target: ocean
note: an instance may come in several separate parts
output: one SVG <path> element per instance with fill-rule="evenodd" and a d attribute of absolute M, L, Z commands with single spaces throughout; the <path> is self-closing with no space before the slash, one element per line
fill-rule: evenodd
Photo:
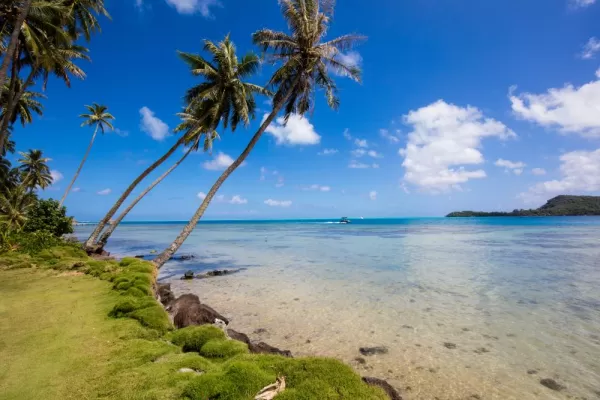
<path fill-rule="evenodd" d="M 178 254 L 193 254 L 195 259 L 165 264 L 158 279 L 171 282 L 177 294 L 192 292 L 230 319 L 232 327 L 275 346 L 291 350 L 295 355 L 319 355 L 335 357 L 353 366 L 360 374 L 387 379 L 408 399 L 600 399 L 600 217 L 552 217 L 506 218 L 469 218 L 355 219 L 347 226 L 332 220 L 248 221 L 208 221 L 200 223 Z M 177 235 L 184 224 L 176 222 L 123 223 L 114 234 L 106 249 L 118 256 L 150 254 L 152 250 L 162 251 Z M 236 274 L 204 280 L 183 281 L 179 278 L 187 270 L 240 269 Z M 362 356 L 359 347 L 385 346 L 387 354 Z M 557 392 L 539 382 L 550 378 L 563 388 Z M 76 236 L 86 238 L 92 226 L 77 226 Z"/>

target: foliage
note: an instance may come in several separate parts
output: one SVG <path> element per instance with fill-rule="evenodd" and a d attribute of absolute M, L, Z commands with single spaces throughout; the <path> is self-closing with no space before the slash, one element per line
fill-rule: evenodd
<path fill-rule="evenodd" d="M 46 231 L 40 231 L 38 232 L 32 232 L 28 233 L 22 232 L 16 232 L 8 234 L 4 237 L 2 249 L 6 250 L 16 250 L 28 254 L 36 254 L 44 250 L 62 244 L 61 240 L 50 232 Z"/>
<path fill-rule="evenodd" d="M 80 115 L 80 117 L 84 119 L 84 121 L 81 126 L 97 126 L 103 134 L 106 129 L 114 130 L 114 128 L 111 122 L 115 118 L 111 114 L 107 112 L 107 106 L 94 103 L 91 105 L 86 105 L 88 112 Z"/>
<path fill-rule="evenodd" d="M 573 196 L 561 195 L 548 200 L 546 204 L 537 209 L 523 210 L 515 210 L 511 212 L 481 212 L 469 211 L 453 212 L 447 215 L 447 217 L 514 217 L 537 216 L 587 216 L 600 215 L 600 196 Z"/>
<path fill-rule="evenodd" d="M 44 157 L 41 150 L 33 150 L 31 149 L 27 152 L 19 152 L 22 158 L 18 161 L 21 164 L 19 168 L 22 173 L 22 184 L 31 191 L 37 188 L 44 189 L 51 185 L 53 181 L 49 168 L 47 164 L 51 159 Z"/>
<path fill-rule="evenodd" d="M 23 232 L 32 232 L 45 231 L 50 233 L 57 237 L 73 233 L 73 227 L 72 218 L 66 216 L 66 208 L 59 205 L 59 202 L 53 199 L 38 199 L 28 212 L 28 218 L 23 228 Z"/>
<path fill-rule="evenodd" d="M 171 340 L 176 345 L 181 346 L 184 352 L 200 352 L 203 346 L 208 342 L 215 339 L 220 340 L 225 340 L 225 333 L 220 329 L 214 326 L 204 325 L 206 326 L 192 326 L 180 329 L 179 329 L 173 333 Z"/>
<path fill-rule="evenodd" d="M 8 118 L 11 125 L 15 123 L 18 119 L 23 126 L 32 122 L 34 113 L 41 116 L 43 113 L 43 106 L 39 99 L 43 99 L 47 97 L 41 93 L 26 90 L 24 82 L 18 76 L 16 79 L 14 91 L 18 92 L 23 90 L 23 93 L 21 97 L 16 103 L 12 115 Z M 10 86 L 7 82 L 2 88 L 0 96 L 0 104 L 4 105 L 9 103 L 10 90 Z M 0 114 L 0 119 L 5 117 L 6 106 L 2 110 Z"/>
<path fill-rule="evenodd" d="M 0 191 L 0 229 L 7 232 L 18 231 L 22 229 L 28 219 L 28 214 L 34 206 L 37 199 L 36 195 L 25 190 L 24 186 L 20 185 L 8 190 L 4 190 Z"/>

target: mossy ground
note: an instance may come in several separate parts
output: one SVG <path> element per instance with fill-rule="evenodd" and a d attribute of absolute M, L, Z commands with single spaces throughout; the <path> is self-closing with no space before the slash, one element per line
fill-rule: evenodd
<path fill-rule="evenodd" d="M 276 356 L 250 355 L 245 344 L 227 339 L 219 329 L 211 326 L 194 327 L 173 331 L 164 310 L 150 295 L 155 272 L 151 264 L 133 259 L 126 259 L 120 262 L 91 260 L 74 248 L 54 248 L 33 256 L 18 254 L 0 256 L 0 321 L 0 361 L 0 399 L 84 399 L 99 398 L 122 399 L 166 399 L 223 400 L 252 399 L 261 388 L 275 381 L 278 375 L 286 376 L 287 388 L 276 400 L 333 399 L 387 399 L 382 391 L 364 385 L 349 367 L 335 360 L 314 358 L 292 359 Z M 189 368 L 200 373 L 178 372 L 182 368 Z"/>

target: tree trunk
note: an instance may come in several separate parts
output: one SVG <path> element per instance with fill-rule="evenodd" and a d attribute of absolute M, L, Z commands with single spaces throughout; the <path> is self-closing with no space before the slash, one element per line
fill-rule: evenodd
<path fill-rule="evenodd" d="M 86 251 L 91 252 L 95 252 L 95 242 L 106 225 L 122 205 L 127 198 L 140 182 L 144 179 L 172 155 L 185 141 L 186 136 L 184 134 L 171 149 L 149 167 L 135 179 L 112 207 L 98 224 L 88 239 L 85 244 Z"/>
<path fill-rule="evenodd" d="M 9 101 L 3 116 L 0 127 L 0 149 L 2 149 L 4 145 L 5 141 L 8 137 L 8 128 L 14 112 L 15 108 L 23 95 L 27 87 L 33 82 L 33 78 L 37 70 L 37 67 L 33 68 L 33 66 L 26 81 L 22 86 L 19 92 L 12 97 L 12 101 Z M 14 87 L 11 92 L 14 91 Z"/>
<path fill-rule="evenodd" d="M 17 48 L 19 34 L 22 26 L 24 22 L 28 15 L 31 6 L 34 0 L 25 0 L 21 10 L 14 25 L 10 40 L 9 45 L 5 54 L 2 64 L 0 68 L 0 88 L 5 84 L 8 72 L 9 65 L 11 60 L 12 59 Z"/>
<path fill-rule="evenodd" d="M 153 262 L 159 269 L 174 255 L 194 229 L 208 207 L 213 198 L 221 186 L 225 181 L 244 161 L 255 146 L 264 132 L 275 118 L 295 88 L 297 83 L 294 83 L 286 95 L 274 108 L 269 116 L 262 124 L 245 149 L 240 155 L 223 173 L 214 184 L 192 218 L 184 228 L 174 242 L 155 258 Z"/>
<path fill-rule="evenodd" d="M 60 206 L 62 206 L 68 195 L 71 189 L 78 177 L 81 171 L 83 166 L 85 163 L 93 145 L 99 126 L 97 123 L 95 128 L 94 133 L 83 158 L 72 180 L 66 190 L 60 202 Z"/>
<path fill-rule="evenodd" d="M 122 213 L 118 216 L 116 220 L 109 225 L 105 232 L 103 232 L 98 241 L 96 250 L 97 252 L 102 250 L 106 244 L 109 238 L 120 223 L 124 218 L 137 204 L 146 195 L 165 178 L 181 164 L 185 160 L 192 150 L 194 146 L 191 146 L 181 158 L 172 166 L 141 193 Z"/>

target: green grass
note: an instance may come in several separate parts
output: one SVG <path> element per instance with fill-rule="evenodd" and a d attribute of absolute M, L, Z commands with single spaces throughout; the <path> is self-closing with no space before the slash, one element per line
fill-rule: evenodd
<path fill-rule="evenodd" d="M 262 387 L 274 382 L 278 375 L 286 376 L 287 388 L 276 400 L 343 399 L 386 400 L 382 391 L 364 385 L 351 368 L 335 360 L 314 358 L 294 359 L 275 356 L 249 354 L 246 344 L 227 339 L 221 330 L 213 326 L 191 327 L 174 331 L 163 308 L 152 297 L 152 283 L 156 272 L 150 263 L 134 259 L 105 262 L 91 260 L 72 249 L 54 248 L 33 256 L 12 253 L 0 256 L 0 361 L 0 399 L 133 399 L 251 400 Z M 195 373 L 178 372 L 182 368 L 191 368 Z"/>

